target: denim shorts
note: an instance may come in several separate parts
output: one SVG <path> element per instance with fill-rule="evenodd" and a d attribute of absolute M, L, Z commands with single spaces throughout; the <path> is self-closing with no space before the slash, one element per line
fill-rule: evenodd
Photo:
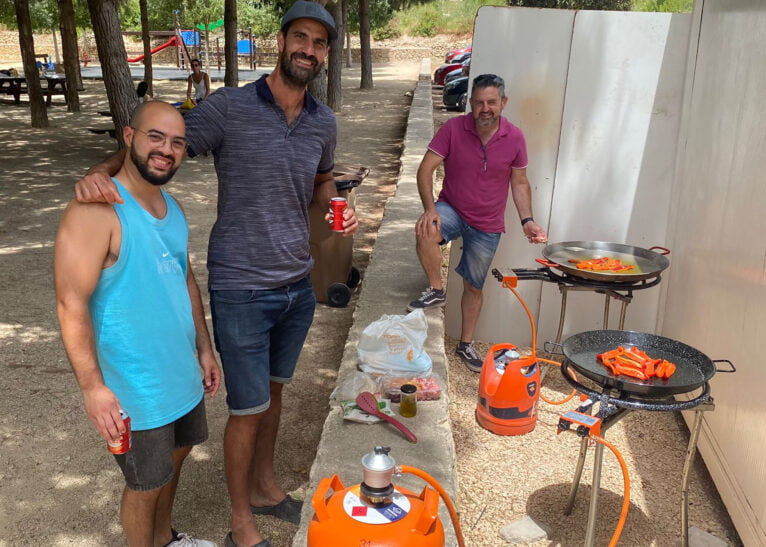
<path fill-rule="evenodd" d="M 490 266 L 493 259 L 501 237 L 501 233 L 489 233 L 478 230 L 468 225 L 448 203 L 441 201 L 437 201 L 436 208 L 441 220 L 441 232 L 443 240 L 441 244 L 445 244 L 460 237 L 463 239 L 463 251 L 459 264 L 455 271 L 475 288 L 482 289 Z"/>
<path fill-rule="evenodd" d="M 229 410 L 232 415 L 248 415 L 263 412 L 270 407 L 270 382 L 289 383 L 292 378 L 305 340 L 313 319 L 316 301 L 310 279 L 306 278 L 292 284 L 269 290 L 210 290 L 215 343 L 222 360 Z"/>
<path fill-rule="evenodd" d="M 114 456 L 123 473 L 128 489 L 140 491 L 147 491 L 160 488 L 170 482 L 174 475 L 173 464 L 173 450 L 178 448 L 197 445 L 208 439 L 208 432 L 204 400 L 188 413 L 170 424 L 149 430 L 131 431 L 132 441 L 131 448 L 127 453 Z"/>

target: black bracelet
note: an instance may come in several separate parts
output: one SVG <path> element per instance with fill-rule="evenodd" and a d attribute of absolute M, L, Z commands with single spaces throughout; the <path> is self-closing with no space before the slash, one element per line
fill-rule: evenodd
<path fill-rule="evenodd" d="M 521 225 L 524 226 L 527 222 L 534 221 L 533 217 L 527 217 L 521 220 Z"/>

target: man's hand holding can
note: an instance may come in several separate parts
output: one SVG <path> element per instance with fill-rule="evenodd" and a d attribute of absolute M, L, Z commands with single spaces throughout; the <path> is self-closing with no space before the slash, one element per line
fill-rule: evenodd
<path fill-rule="evenodd" d="M 331 198 L 329 212 L 325 216 L 325 220 L 329 223 L 331 231 L 342 233 L 343 236 L 351 235 L 358 227 L 358 220 L 355 212 L 353 208 L 348 207 L 347 199 L 340 197 Z"/>

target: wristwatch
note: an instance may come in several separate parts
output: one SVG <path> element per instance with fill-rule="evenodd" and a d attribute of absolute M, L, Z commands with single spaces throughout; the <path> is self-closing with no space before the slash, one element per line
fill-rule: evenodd
<path fill-rule="evenodd" d="M 532 217 L 527 217 L 521 220 L 521 225 L 524 226 L 527 222 L 534 221 L 534 218 Z"/>

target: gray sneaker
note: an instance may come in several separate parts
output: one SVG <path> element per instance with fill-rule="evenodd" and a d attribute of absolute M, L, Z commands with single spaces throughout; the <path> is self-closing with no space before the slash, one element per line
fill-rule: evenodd
<path fill-rule="evenodd" d="M 193 538 L 191 535 L 184 533 L 177 533 L 176 539 L 167 544 L 165 547 L 217 547 L 217 544 L 211 541 Z"/>
<path fill-rule="evenodd" d="M 456 348 L 455 352 L 465 363 L 469 370 L 476 372 L 481 372 L 483 364 L 483 362 L 476 352 L 471 343 L 459 342 Z"/>
<path fill-rule="evenodd" d="M 446 299 L 446 295 L 444 290 L 435 289 L 432 287 L 427 288 L 419 298 L 413 301 L 408 305 L 407 310 L 411 312 L 417 309 L 424 309 L 432 307 L 439 307 L 444 306 Z"/>

